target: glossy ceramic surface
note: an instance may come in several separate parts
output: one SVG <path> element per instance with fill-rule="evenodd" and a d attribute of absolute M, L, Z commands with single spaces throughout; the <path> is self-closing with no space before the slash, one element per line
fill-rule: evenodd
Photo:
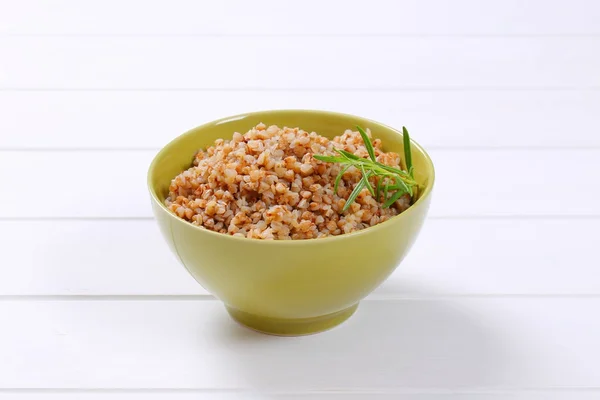
<path fill-rule="evenodd" d="M 291 241 L 266 241 L 233 237 L 197 227 L 173 215 L 163 204 L 171 179 L 190 166 L 196 150 L 210 145 L 218 138 L 230 138 L 236 130 L 243 133 L 260 122 L 282 126 L 298 126 L 307 131 L 315 131 L 324 136 L 333 137 L 356 125 L 371 129 L 375 138 L 382 138 L 385 150 L 403 154 L 402 134 L 395 129 L 364 118 L 331 112 L 302 110 L 278 110 L 251 113 L 227 118 L 197 127 L 176 138 L 157 154 L 149 169 L 148 182 L 154 214 L 167 243 L 192 276 L 207 290 L 225 303 L 230 314 L 239 322 L 262 332 L 283 335 L 296 335 L 313 333 L 333 327 L 351 316 L 359 302 L 385 280 L 405 257 L 417 237 L 428 211 L 434 179 L 433 164 L 424 150 L 413 141 L 411 145 L 416 179 L 423 187 L 418 200 L 405 212 L 381 224 L 358 232 L 328 238 Z"/>

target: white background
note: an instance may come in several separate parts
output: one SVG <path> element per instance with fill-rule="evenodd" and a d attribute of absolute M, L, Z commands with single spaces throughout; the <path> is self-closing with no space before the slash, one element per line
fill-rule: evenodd
<path fill-rule="evenodd" d="M 600 2 L 589 0 L 507 0 L 297 1 L 84 1 L 0 0 L 0 399 L 35 400 L 246 399 L 587 400 L 600 398 L 600 279 L 598 249 L 600 221 Z M 318 108 L 358 114 L 395 126 L 406 125 L 435 161 L 438 175 L 430 216 L 414 250 L 388 281 L 363 302 L 356 315 L 337 329 L 310 337 L 278 338 L 255 334 L 230 321 L 222 306 L 192 280 L 169 252 L 151 217 L 144 179 L 148 164 L 158 149 L 177 134 L 213 119 L 247 111 L 276 108 Z"/>

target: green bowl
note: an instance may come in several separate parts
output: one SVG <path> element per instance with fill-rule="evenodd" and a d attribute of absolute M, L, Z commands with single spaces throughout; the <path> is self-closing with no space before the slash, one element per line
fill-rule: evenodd
<path fill-rule="evenodd" d="M 258 331 L 279 335 L 301 335 L 319 332 L 337 325 L 352 315 L 361 300 L 381 284 L 395 269 L 407 254 L 418 235 L 428 211 L 434 179 L 434 167 L 427 153 L 415 141 L 411 142 L 415 179 L 424 187 L 415 203 L 403 213 L 375 226 L 353 233 L 317 239 L 274 241 L 240 238 L 218 233 L 193 225 L 172 214 L 163 204 L 172 178 L 191 165 L 196 150 L 212 144 L 218 138 L 230 139 L 235 131 L 243 133 L 260 122 L 282 126 L 297 127 L 332 138 L 357 125 L 371 129 L 374 137 L 382 139 L 385 150 L 403 154 L 402 133 L 381 123 L 350 115 L 322 111 L 300 110 L 277 110 L 250 113 L 226 118 L 199 126 L 174 139 L 159 152 L 151 163 L 148 174 L 148 182 L 153 211 L 162 233 L 170 248 L 193 277 L 207 290 L 223 302 L 231 316 L 240 323 Z"/>

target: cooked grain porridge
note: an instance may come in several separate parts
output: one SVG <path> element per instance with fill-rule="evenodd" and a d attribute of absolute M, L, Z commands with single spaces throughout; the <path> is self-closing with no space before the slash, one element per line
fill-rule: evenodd
<path fill-rule="evenodd" d="M 339 182 L 337 193 L 333 193 L 335 180 L 343 165 L 316 160 L 313 155 L 335 155 L 335 149 L 345 150 L 363 158 L 370 157 L 359 132 L 348 130 L 331 140 L 314 132 L 307 132 L 299 128 L 268 126 L 261 123 L 243 134 L 236 131 L 230 140 L 218 139 L 212 147 L 197 152 L 191 167 L 175 177 L 171 182 L 165 204 L 176 215 L 194 224 L 223 234 L 256 239 L 311 239 L 353 232 L 381 223 L 407 209 L 411 201 L 410 195 L 404 194 L 390 207 L 384 208 L 365 187 L 347 209 L 343 211 L 347 199 L 362 177 L 360 170 L 355 167 L 348 168 Z M 377 161 L 386 165 L 400 168 L 400 156 L 396 153 L 382 151 L 382 143 L 378 138 L 372 141 Z M 367 135 L 372 138 L 368 129 Z"/>

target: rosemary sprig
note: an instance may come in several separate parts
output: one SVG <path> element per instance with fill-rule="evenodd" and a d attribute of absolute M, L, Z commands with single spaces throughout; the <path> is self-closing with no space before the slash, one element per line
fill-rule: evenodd
<path fill-rule="evenodd" d="M 404 155 L 407 171 L 386 165 L 377 161 L 373 145 L 367 134 L 361 127 L 356 126 L 364 142 L 369 158 L 363 158 L 344 150 L 335 149 L 339 156 L 313 155 L 315 159 L 325 162 L 334 163 L 339 163 L 343 165 L 335 180 L 334 190 L 336 194 L 343 175 L 351 166 L 360 170 L 362 176 L 347 199 L 342 211 L 346 211 L 365 187 L 377 201 L 381 201 L 383 208 L 388 208 L 402 196 L 408 194 L 413 198 L 418 187 L 414 177 L 410 144 L 410 139 L 407 129 L 403 126 L 403 135 Z M 370 179 L 375 181 L 374 189 Z"/>

